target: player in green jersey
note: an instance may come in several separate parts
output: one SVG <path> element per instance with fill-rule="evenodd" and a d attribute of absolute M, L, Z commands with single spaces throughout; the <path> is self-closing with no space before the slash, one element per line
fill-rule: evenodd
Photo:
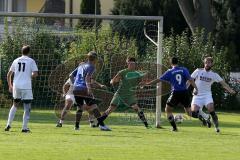
<path fill-rule="evenodd" d="M 137 103 L 136 88 L 139 84 L 144 74 L 142 74 L 135 70 L 136 66 L 136 59 L 133 57 L 128 57 L 126 61 L 128 67 L 118 72 L 110 82 L 110 84 L 114 85 L 118 83 L 119 83 L 118 88 L 113 97 L 110 104 L 109 108 L 104 112 L 100 118 L 103 121 L 107 118 L 109 114 L 115 110 L 118 106 L 123 105 L 133 108 L 138 114 L 139 118 L 141 119 L 144 124 L 146 128 L 148 128 L 148 124 L 144 114 L 142 110 L 140 108 Z"/>

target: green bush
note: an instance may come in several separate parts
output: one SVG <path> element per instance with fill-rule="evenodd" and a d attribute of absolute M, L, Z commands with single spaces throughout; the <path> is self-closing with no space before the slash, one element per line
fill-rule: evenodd
<path fill-rule="evenodd" d="M 59 64 L 60 64 L 63 56 L 61 45 L 61 42 L 57 36 L 48 30 L 40 29 L 36 33 L 35 29 L 30 26 L 20 25 L 21 23 L 17 20 L 13 19 L 12 26 L 12 31 L 5 30 L 4 38 L 0 45 L 0 51 L 2 64 L 1 73 L 1 79 L 6 82 L 6 76 L 9 68 L 14 59 L 21 56 L 21 49 L 23 45 L 30 45 L 31 49 L 30 55 L 36 62 L 38 66 L 39 71 L 39 75 L 36 80 L 33 81 L 33 86 L 34 96 L 36 100 L 33 102 L 37 105 L 44 106 L 52 103 L 52 95 L 54 94 L 48 86 L 48 77 L 52 70 Z M 6 83 L 4 83 L 4 92 L 8 91 L 8 87 Z M 5 29 L 9 25 L 5 22 Z M 7 95 L 9 93 L 3 93 Z"/>
<path fill-rule="evenodd" d="M 96 77 L 98 81 L 103 83 L 108 84 L 111 78 L 109 74 L 110 70 L 110 65 L 112 56 L 116 54 L 124 55 L 122 56 L 124 57 L 127 55 L 133 55 L 137 56 L 137 50 L 136 41 L 133 39 L 126 39 L 125 37 L 121 37 L 117 34 L 112 32 L 109 28 L 104 28 L 104 27 L 98 32 L 98 36 L 96 38 L 95 32 L 90 30 L 79 30 L 75 33 L 76 39 L 76 41 L 74 41 L 70 44 L 69 53 L 67 58 L 66 61 L 70 60 L 73 58 L 80 57 L 87 54 L 88 52 L 92 50 L 96 51 L 102 60 L 104 65 L 102 69 L 101 74 L 97 77 Z"/>

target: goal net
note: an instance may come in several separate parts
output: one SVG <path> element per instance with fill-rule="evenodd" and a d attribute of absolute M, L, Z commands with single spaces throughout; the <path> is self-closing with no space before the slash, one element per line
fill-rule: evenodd
<path fill-rule="evenodd" d="M 34 100 L 32 103 L 32 112 L 41 112 L 42 116 L 34 117 L 39 120 L 45 120 L 45 113 L 55 113 L 50 116 L 58 119 L 64 104 L 65 99 L 62 95 L 62 87 L 67 80 L 71 72 L 82 62 L 86 62 L 86 54 L 92 50 L 96 51 L 100 57 L 96 66 L 96 71 L 94 75 L 95 80 L 107 86 L 107 89 L 103 89 L 93 86 L 94 96 L 100 100 L 99 107 L 102 112 L 107 109 L 114 94 L 114 89 L 109 83 L 113 76 L 126 67 L 126 56 L 133 56 L 137 58 L 137 70 L 147 72 L 147 75 L 141 81 L 149 81 L 157 78 L 159 73 L 163 72 L 165 69 L 161 64 L 161 43 L 162 17 L 146 17 L 124 16 L 105 16 L 83 15 L 36 14 L 20 13 L 4 14 L 0 14 L 2 20 L 0 26 L 1 80 L 2 80 L 0 100 L 1 111 L 1 117 L 7 119 L 8 112 L 11 105 L 11 95 L 8 90 L 6 75 L 13 60 L 19 56 L 21 47 L 25 44 L 31 45 L 31 57 L 36 60 L 39 70 L 39 76 L 33 80 L 33 90 Z M 159 92 L 159 88 L 150 86 L 146 87 L 137 86 L 135 89 L 139 106 L 146 112 L 147 118 L 153 124 L 156 120 L 156 102 L 156 97 L 160 97 L 169 92 L 168 86 L 164 84 L 165 88 L 161 87 Z M 119 106 L 117 110 L 113 116 L 117 116 L 119 121 L 125 122 L 128 120 L 136 124 L 138 123 L 138 119 L 137 114 L 128 107 Z M 76 108 L 72 107 L 65 119 L 73 122 Z M 19 113 L 15 119 L 21 119 L 21 113 Z M 89 113 L 84 113 L 86 120 Z M 162 113 L 158 111 L 158 114 Z"/>

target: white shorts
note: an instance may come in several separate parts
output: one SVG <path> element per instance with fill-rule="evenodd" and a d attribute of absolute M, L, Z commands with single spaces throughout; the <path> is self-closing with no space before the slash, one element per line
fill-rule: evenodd
<path fill-rule="evenodd" d="M 200 107 L 201 108 L 203 108 L 204 105 L 205 107 L 209 104 L 214 102 L 213 101 L 212 95 L 197 96 L 194 95 L 192 99 L 191 105 L 192 104 L 193 105 L 194 104 Z"/>
<path fill-rule="evenodd" d="M 75 102 L 75 98 L 73 94 L 68 94 L 65 96 L 65 100 L 69 100 L 69 99 L 73 101 L 74 104 Z"/>
<path fill-rule="evenodd" d="M 15 99 L 28 100 L 32 100 L 33 98 L 33 94 L 31 89 L 23 89 L 13 88 L 13 98 Z"/>

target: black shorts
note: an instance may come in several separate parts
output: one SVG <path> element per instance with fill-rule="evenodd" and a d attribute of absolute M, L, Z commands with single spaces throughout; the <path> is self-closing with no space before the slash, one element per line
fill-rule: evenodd
<path fill-rule="evenodd" d="M 98 103 L 96 101 L 93 97 L 93 96 L 87 94 L 87 90 L 73 90 L 74 97 L 76 102 L 77 106 L 81 106 L 85 103 L 84 102 L 89 106 L 96 104 Z"/>
<path fill-rule="evenodd" d="M 190 95 L 187 89 L 186 91 L 184 91 L 172 92 L 170 96 L 167 101 L 167 105 L 171 106 L 172 107 L 176 106 L 180 103 L 186 108 L 187 108 L 191 106 L 190 103 L 191 105 L 190 99 Z"/>
<path fill-rule="evenodd" d="M 96 101 L 94 98 L 90 97 L 85 97 L 75 96 L 74 95 L 77 106 L 82 106 L 84 103 L 85 101 L 86 105 L 90 106 L 98 103 Z"/>

